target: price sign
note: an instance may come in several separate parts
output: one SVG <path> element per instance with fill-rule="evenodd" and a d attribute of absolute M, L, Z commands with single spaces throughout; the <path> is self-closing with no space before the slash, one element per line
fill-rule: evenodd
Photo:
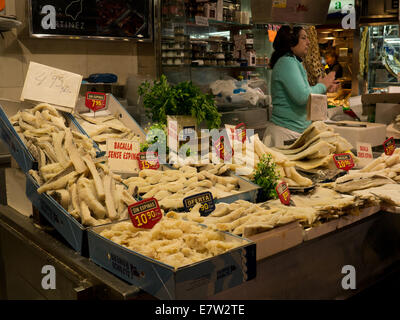
<path fill-rule="evenodd" d="M 280 200 L 282 204 L 287 205 L 291 204 L 290 203 L 290 192 L 286 182 L 283 181 L 276 186 L 276 191 Z"/>
<path fill-rule="evenodd" d="M 157 170 L 160 166 L 160 165 L 157 152 L 142 152 L 140 153 L 139 153 L 137 159 L 138 157 L 139 169 L 141 170 L 146 169 L 150 169 Z"/>
<path fill-rule="evenodd" d="M 357 157 L 363 159 L 368 159 L 372 160 L 373 158 L 373 156 L 371 144 L 358 142 L 357 145 Z"/>
<path fill-rule="evenodd" d="M 85 105 L 90 109 L 95 112 L 102 109 L 106 106 L 106 95 L 105 93 L 91 92 L 87 92 L 86 94 Z"/>
<path fill-rule="evenodd" d="M 106 139 L 107 159 L 110 170 L 114 172 L 129 173 L 138 173 L 139 169 L 137 159 L 137 155 L 140 150 L 140 145 L 138 141 L 134 141 L 121 139 Z"/>
<path fill-rule="evenodd" d="M 20 99 L 23 100 L 30 100 L 44 102 L 52 104 L 57 108 L 63 111 L 71 112 L 75 107 L 79 92 L 82 80 L 82 76 L 77 74 L 33 62 L 30 62 Z"/>
<path fill-rule="evenodd" d="M 396 147 L 395 144 L 394 138 L 392 137 L 388 138 L 383 144 L 384 148 L 384 153 L 387 155 L 392 155 Z"/>
<path fill-rule="evenodd" d="M 333 155 L 333 159 L 335 164 L 338 169 L 341 169 L 347 171 L 354 167 L 354 162 L 352 157 L 351 154 L 347 153 L 343 153 L 341 154 L 337 154 Z"/>
<path fill-rule="evenodd" d="M 151 199 L 146 199 L 138 202 L 129 206 L 128 205 L 128 210 L 130 218 L 133 224 L 136 228 L 151 229 L 157 223 L 162 219 L 163 215 L 158 203 L 157 199 L 153 198 L 149 198 Z"/>
<path fill-rule="evenodd" d="M 239 123 L 235 128 L 236 138 L 237 140 L 242 142 L 243 144 L 246 140 L 246 127 L 244 123 Z"/>
<path fill-rule="evenodd" d="M 199 211 L 202 216 L 206 216 L 210 214 L 211 212 L 215 210 L 215 205 L 213 197 L 211 192 L 203 192 L 205 193 L 201 193 L 187 197 L 183 199 L 183 204 L 186 211 L 190 211 L 197 203 L 201 203 L 202 205 Z"/>
<path fill-rule="evenodd" d="M 217 154 L 220 158 L 220 159 L 224 161 L 224 160 L 229 161 L 232 157 L 234 152 L 229 143 L 229 141 L 225 142 L 225 140 L 224 136 L 221 136 L 217 141 L 214 146 Z M 229 145 L 227 146 L 227 151 L 225 148 L 225 144 Z"/>

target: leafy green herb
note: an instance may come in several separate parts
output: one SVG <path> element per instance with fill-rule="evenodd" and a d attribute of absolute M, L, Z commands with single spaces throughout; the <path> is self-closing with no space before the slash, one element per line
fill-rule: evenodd
<path fill-rule="evenodd" d="M 140 152 L 144 152 L 147 151 L 150 146 L 158 142 L 161 144 L 159 145 L 165 145 L 166 147 L 166 153 L 168 153 L 167 138 L 167 129 L 165 124 L 158 123 L 154 123 L 154 124 L 145 129 L 146 133 L 146 142 L 140 144 Z M 165 136 L 164 137 L 160 137 L 155 134 L 157 133 L 152 130 L 157 129 L 164 131 Z"/>
<path fill-rule="evenodd" d="M 159 81 L 153 81 L 153 85 L 146 81 L 139 86 L 138 91 L 139 95 L 143 98 L 143 104 L 146 110 L 146 114 L 151 117 L 153 121 L 162 124 L 167 124 L 167 115 L 187 115 L 192 116 L 197 119 L 198 125 L 205 120 L 209 129 L 215 128 L 219 128 L 221 124 L 221 117 L 217 109 L 213 95 L 202 93 L 198 87 L 194 86 L 192 82 L 181 82 L 174 86 L 169 84 L 165 75 L 162 75 Z"/>
<path fill-rule="evenodd" d="M 260 186 L 263 190 L 265 194 L 268 199 L 277 199 L 277 194 L 275 189 L 280 178 L 280 177 L 276 170 L 276 165 L 273 160 L 270 154 L 266 155 L 264 154 L 260 159 L 260 160 L 256 167 L 253 177 L 252 181 L 256 184 Z"/>

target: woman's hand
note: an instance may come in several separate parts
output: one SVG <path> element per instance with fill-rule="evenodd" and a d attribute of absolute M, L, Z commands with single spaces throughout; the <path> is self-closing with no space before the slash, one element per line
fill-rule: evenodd
<path fill-rule="evenodd" d="M 327 89 L 327 92 L 334 92 L 338 89 L 339 83 L 339 82 L 335 80 L 335 72 L 333 71 L 328 74 L 328 75 L 324 77 L 320 77 L 318 80 L 318 83 L 320 83 L 324 84 Z"/>

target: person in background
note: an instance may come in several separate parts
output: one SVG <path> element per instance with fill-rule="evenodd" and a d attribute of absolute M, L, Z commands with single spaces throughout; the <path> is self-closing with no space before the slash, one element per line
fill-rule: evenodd
<path fill-rule="evenodd" d="M 342 78 L 343 74 L 343 70 L 342 66 L 338 63 L 337 58 L 338 58 L 336 52 L 334 51 L 328 51 L 325 55 L 325 57 L 324 57 L 327 64 L 327 65 L 325 68 L 326 73 L 328 74 L 333 71 L 335 71 L 335 79 Z"/>
<path fill-rule="evenodd" d="M 306 120 L 307 116 L 306 110 L 308 98 L 310 94 L 323 94 L 336 91 L 338 86 L 334 72 L 319 78 L 318 83 L 314 86 L 310 86 L 308 81 L 306 72 L 302 64 L 302 58 L 308 53 L 309 42 L 305 30 L 301 27 L 282 26 L 278 32 L 273 44 L 274 51 L 270 60 L 270 65 L 272 69 L 271 84 L 272 112 L 271 121 L 268 125 L 263 140 L 264 144 L 270 147 L 274 146 L 278 147 L 283 146 L 285 141 L 297 139 L 311 123 L 311 121 Z"/>

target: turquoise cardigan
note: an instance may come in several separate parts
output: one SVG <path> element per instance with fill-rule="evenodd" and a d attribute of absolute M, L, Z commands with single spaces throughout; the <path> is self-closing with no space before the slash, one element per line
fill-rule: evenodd
<path fill-rule="evenodd" d="M 310 93 L 317 94 L 325 94 L 327 90 L 324 84 L 320 83 L 312 87 L 309 85 L 306 72 L 301 62 L 293 55 L 287 54 L 278 59 L 274 66 L 271 79 L 271 94 L 273 107 L 271 121 L 277 125 L 291 130 L 296 132 L 301 133 L 312 123 L 306 120 L 307 114 L 306 108 L 308 99 Z"/>

